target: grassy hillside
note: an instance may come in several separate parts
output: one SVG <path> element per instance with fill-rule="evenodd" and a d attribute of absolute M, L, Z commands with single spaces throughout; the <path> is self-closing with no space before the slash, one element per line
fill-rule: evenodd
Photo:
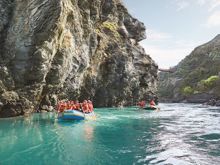
<path fill-rule="evenodd" d="M 212 95 L 217 98 L 220 97 L 220 85 L 219 81 L 220 65 L 220 34 L 211 41 L 205 44 L 198 47 L 189 55 L 179 63 L 176 67 L 176 72 L 172 73 L 160 73 L 159 78 L 159 95 L 162 100 L 167 100 L 180 101 L 194 94 L 207 93 Z"/>

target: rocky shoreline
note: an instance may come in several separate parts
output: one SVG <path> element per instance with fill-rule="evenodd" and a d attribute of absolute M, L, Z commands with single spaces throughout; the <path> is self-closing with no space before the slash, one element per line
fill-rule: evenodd
<path fill-rule="evenodd" d="M 195 94 L 188 97 L 179 99 L 180 100 L 174 99 L 160 99 L 160 102 L 165 103 L 192 103 L 201 104 L 213 106 L 220 106 L 220 99 L 216 98 L 215 97 L 215 96 L 205 93 L 201 94 Z"/>

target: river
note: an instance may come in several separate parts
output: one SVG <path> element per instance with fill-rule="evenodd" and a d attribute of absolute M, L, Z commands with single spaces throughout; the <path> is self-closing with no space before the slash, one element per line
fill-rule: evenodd
<path fill-rule="evenodd" d="M 96 121 L 66 122 L 58 122 L 53 113 L 39 114 L 35 114 L 29 117 L 21 117 L 9 119 L 0 119 L 0 165 L 83 165 L 141 165 L 145 164 L 154 165 L 220 165 L 220 108 L 214 107 L 207 107 L 202 105 L 188 104 L 160 104 L 161 110 L 157 111 L 138 110 L 134 108 L 114 109 L 116 108 L 95 109 L 98 117 Z"/>

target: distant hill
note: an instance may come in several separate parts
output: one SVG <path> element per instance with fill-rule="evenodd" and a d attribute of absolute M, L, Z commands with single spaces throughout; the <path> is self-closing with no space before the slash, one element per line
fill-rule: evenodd
<path fill-rule="evenodd" d="M 220 84 L 219 80 L 220 72 L 220 35 L 217 35 L 214 39 L 209 42 L 194 49 L 193 52 L 184 59 L 176 66 L 174 68 L 177 72 L 171 73 L 160 72 L 159 77 L 159 88 L 158 86 L 159 92 L 160 100 L 167 102 L 191 102 L 200 103 L 209 101 L 211 99 L 220 100 Z"/>

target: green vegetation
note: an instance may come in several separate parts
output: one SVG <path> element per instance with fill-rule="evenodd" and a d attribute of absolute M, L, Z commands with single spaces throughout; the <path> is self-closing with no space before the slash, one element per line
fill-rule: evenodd
<path fill-rule="evenodd" d="M 107 28 L 112 31 L 117 31 L 118 27 L 118 25 L 114 22 L 110 22 L 107 21 L 103 22 L 103 27 Z"/>
<path fill-rule="evenodd" d="M 213 87 L 219 79 L 219 76 L 212 76 L 208 78 L 209 79 L 204 80 L 204 85 L 206 85 L 208 87 Z"/>
<path fill-rule="evenodd" d="M 106 21 L 102 23 L 100 24 L 102 25 L 98 25 L 96 31 L 97 34 L 103 37 L 103 34 L 104 36 L 106 32 L 103 30 L 107 30 L 106 29 L 113 34 L 113 35 L 117 40 L 120 39 L 120 35 L 117 30 L 118 30 L 118 24 L 115 22 Z"/>
<path fill-rule="evenodd" d="M 217 85 L 217 81 L 220 79 L 219 76 L 210 76 L 209 78 L 205 80 L 201 80 L 198 84 L 198 88 L 199 86 L 200 90 L 204 90 L 202 91 L 209 89 L 210 89 Z"/>
<path fill-rule="evenodd" d="M 117 23 L 113 22 L 111 22 L 105 21 L 105 23 L 104 21 L 102 25 L 103 27 L 104 28 L 105 28 L 111 31 L 115 37 L 115 38 L 119 39 L 120 37 L 120 35 L 117 30 L 118 30 L 118 26 Z"/>
<path fill-rule="evenodd" d="M 193 94 L 194 93 L 194 89 L 192 88 L 193 87 L 188 86 L 184 87 L 182 91 L 183 95 L 187 96 Z"/>

